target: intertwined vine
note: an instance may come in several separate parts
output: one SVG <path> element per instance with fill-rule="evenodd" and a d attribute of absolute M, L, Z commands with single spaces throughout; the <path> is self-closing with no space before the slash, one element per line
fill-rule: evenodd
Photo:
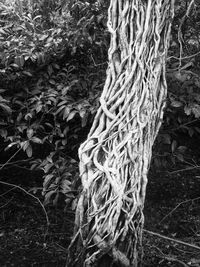
<path fill-rule="evenodd" d="M 138 250 L 141 243 L 141 234 L 144 221 L 143 210 L 147 181 L 147 174 L 151 158 L 152 147 L 162 121 L 164 104 L 167 91 L 165 76 L 165 63 L 170 35 L 171 21 L 173 16 L 174 0 L 111 0 L 108 15 L 108 28 L 111 34 L 111 41 L 108 54 L 109 58 L 109 63 L 105 85 L 100 100 L 100 106 L 87 139 L 81 146 L 79 150 L 80 164 L 80 173 L 83 189 L 79 199 L 76 214 L 74 235 L 69 249 L 68 266 L 95 266 L 102 255 L 107 254 L 111 256 L 114 262 L 118 262 L 123 266 L 137 266 Z"/>

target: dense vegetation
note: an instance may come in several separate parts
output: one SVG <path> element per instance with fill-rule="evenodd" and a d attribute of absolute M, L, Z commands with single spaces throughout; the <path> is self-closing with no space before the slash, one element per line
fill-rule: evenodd
<path fill-rule="evenodd" d="M 68 208 L 75 207 L 79 184 L 77 167 L 78 163 L 77 151 L 80 144 L 86 137 L 98 106 L 98 99 L 103 87 L 107 68 L 107 54 L 109 43 L 109 36 L 106 26 L 106 21 L 108 2 L 103 0 L 95 1 L 55 1 L 51 0 L 35 1 L 8 1 L 0 1 L 0 103 L 1 173 L 6 169 L 19 168 L 27 168 L 38 175 L 43 177 L 43 187 L 34 187 L 32 191 L 37 194 L 42 192 L 46 205 L 56 205 L 59 200 Z M 199 120 L 200 116 L 200 64 L 199 42 L 200 20 L 200 1 L 193 1 L 193 6 L 189 1 L 176 1 L 176 10 L 172 33 L 172 37 L 167 66 L 168 92 L 164 122 L 156 143 L 152 164 L 152 169 L 156 168 L 160 169 L 179 164 L 187 164 L 189 149 L 186 143 L 180 142 L 184 138 L 197 138 L 200 132 Z M 13 181 L 10 178 L 9 183 L 23 184 L 19 177 Z M 1 182 L 8 182 L 3 178 Z M 30 179 L 35 179 L 35 175 Z"/>

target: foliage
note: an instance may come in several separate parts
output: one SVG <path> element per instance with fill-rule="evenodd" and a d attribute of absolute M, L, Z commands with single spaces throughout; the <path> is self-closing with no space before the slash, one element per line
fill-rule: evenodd
<path fill-rule="evenodd" d="M 5 150 L 14 148 L 23 150 L 29 158 L 33 156 L 32 169 L 38 168 L 44 171 L 44 191 L 46 203 L 55 202 L 58 198 L 59 192 L 65 194 L 68 202 L 69 197 L 73 198 L 73 187 L 75 182 L 70 178 L 74 177 L 74 171 L 77 167 L 77 150 L 80 144 L 85 138 L 98 104 L 97 100 L 102 87 L 105 74 L 105 67 L 98 63 L 106 53 L 107 41 L 107 32 L 105 38 L 100 41 L 100 36 L 94 36 L 89 27 L 90 23 L 96 29 L 101 29 L 103 25 L 94 16 L 90 19 L 93 12 L 101 12 L 96 5 L 86 3 L 79 8 L 83 13 L 81 19 L 72 16 L 66 7 L 55 11 L 55 1 L 49 7 L 48 13 L 43 2 L 36 3 L 33 9 L 29 10 L 23 1 L 23 14 L 16 13 L 16 6 L 12 4 L 8 5 L 0 4 L 1 25 L 0 36 L 1 40 L 0 63 L 1 86 L 0 97 L 0 107 L 2 114 L 0 122 L 1 126 L 0 133 L 5 142 Z M 77 7 L 77 2 L 72 8 L 72 14 Z M 86 48 L 88 53 L 83 52 Z M 46 16 L 48 14 L 48 24 Z M 79 29 L 76 28 L 79 23 Z"/>
<path fill-rule="evenodd" d="M 157 140 L 157 151 L 155 153 L 153 162 L 156 166 L 156 168 L 167 167 L 178 162 L 185 162 L 187 155 L 187 145 L 181 142 L 181 136 L 187 136 L 191 138 L 200 133 L 200 126 L 199 122 L 200 114 L 200 99 L 199 95 L 200 83 L 199 69 L 200 71 L 199 61 L 200 57 L 198 36 L 200 24 L 199 17 L 199 9 L 200 3 L 196 2 L 192 5 L 188 16 L 186 14 L 191 1 L 177 1 L 176 4 L 175 16 L 172 28 L 172 37 L 170 49 L 168 54 L 167 71 L 168 95 L 163 125 Z"/>

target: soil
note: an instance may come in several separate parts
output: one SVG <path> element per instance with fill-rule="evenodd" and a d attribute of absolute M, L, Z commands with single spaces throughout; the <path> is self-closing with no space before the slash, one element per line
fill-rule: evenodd
<path fill-rule="evenodd" d="M 143 239 L 144 251 L 143 267 L 169 266 L 174 267 L 185 266 L 200 267 L 200 249 L 194 247 L 194 245 L 200 248 L 200 169 L 198 166 L 199 158 L 198 145 L 192 150 L 194 154 L 189 155 L 189 162 L 194 165 L 191 170 L 182 170 L 192 166 L 185 162 L 155 171 L 152 167 L 149 174 L 149 183 L 147 189 L 147 194 L 145 208 L 145 223 Z M 47 224 L 44 212 L 37 200 L 17 188 L 1 184 L 0 191 L 0 266 L 5 267 L 15 266 L 20 267 L 32 266 L 33 267 L 65 267 L 66 253 L 73 227 L 74 211 L 64 209 L 63 205 L 45 207 L 50 221 L 49 227 Z M 1 180 L 9 183 L 18 184 L 26 190 L 33 193 L 42 200 L 41 193 L 42 181 L 40 173 L 15 167 L 12 167 L 1 171 Z M 188 245 L 177 243 L 174 239 L 187 243 Z M 166 239 L 165 237 L 171 238 L 172 240 Z"/>

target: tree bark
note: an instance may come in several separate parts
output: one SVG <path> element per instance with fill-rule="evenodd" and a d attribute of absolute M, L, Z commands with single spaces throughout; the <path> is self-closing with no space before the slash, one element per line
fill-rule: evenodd
<path fill-rule="evenodd" d="M 81 146 L 79 150 L 80 166 L 80 174 L 83 188 L 77 205 L 74 234 L 68 252 L 67 267 L 94 266 L 137 266 L 142 253 L 141 244 L 144 219 L 143 211 L 147 181 L 147 175 L 151 158 L 153 144 L 160 127 L 162 120 L 167 88 L 165 77 L 165 65 L 174 8 L 174 0 L 111 0 L 108 12 L 108 28 L 111 34 L 111 41 L 108 53 L 109 63 L 105 85 L 100 100 L 100 106 L 87 139 Z"/>

